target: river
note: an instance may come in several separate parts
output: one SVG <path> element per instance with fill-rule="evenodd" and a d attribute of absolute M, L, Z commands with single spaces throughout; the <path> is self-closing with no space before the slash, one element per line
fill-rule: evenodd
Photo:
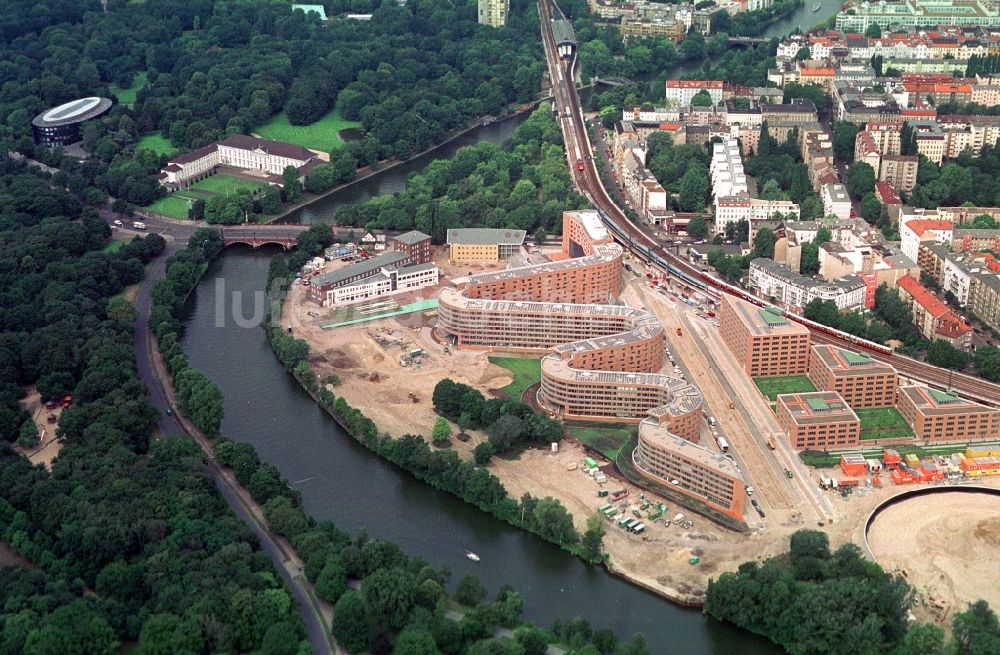
<path fill-rule="evenodd" d="M 282 222 L 298 223 L 331 222 L 337 207 L 363 203 L 377 196 L 397 193 L 404 190 L 406 181 L 410 174 L 422 171 L 434 159 L 447 159 L 453 157 L 459 148 L 483 141 L 500 144 L 512 136 L 517 126 L 529 116 L 529 111 L 509 119 L 474 129 L 455 139 L 409 161 L 377 173 L 371 177 L 356 182 L 340 190 L 323 197 L 311 204 L 294 211 L 282 218 Z"/>
<path fill-rule="evenodd" d="M 252 316 L 255 298 L 262 298 L 269 256 L 274 253 L 232 247 L 215 262 L 191 298 L 182 345 L 192 364 L 218 382 L 225 395 L 225 416 L 221 432 L 232 438 L 254 444 L 263 460 L 275 465 L 302 495 L 306 511 L 318 519 L 328 519 L 352 534 L 364 528 L 375 537 L 393 540 L 407 552 L 424 557 L 435 566 L 448 566 L 455 580 L 468 572 L 478 575 L 493 594 L 504 582 L 513 585 L 525 598 L 525 617 L 546 626 L 557 618 L 585 617 L 596 627 L 610 627 L 623 636 L 643 631 L 652 653 L 776 655 L 780 651 L 770 643 L 704 617 L 699 611 L 682 609 L 588 565 L 552 545 L 497 520 L 447 494 L 435 490 L 375 456 L 341 431 L 335 422 L 322 411 L 273 357 L 261 328 L 238 326 L 230 311 L 216 312 L 216 300 L 223 299 L 229 308 L 236 292 L 242 293 L 244 316 Z M 468 549 L 480 554 L 482 563 L 471 563 L 464 555 Z"/>

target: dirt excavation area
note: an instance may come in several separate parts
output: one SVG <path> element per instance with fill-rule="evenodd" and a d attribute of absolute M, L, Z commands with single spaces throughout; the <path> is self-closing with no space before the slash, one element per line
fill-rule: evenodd
<path fill-rule="evenodd" d="M 876 517 L 869 533 L 869 544 L 873 554 L 887 571 L 900 571 L 915 588 L 930 611 L 951 614 L 964 610 L 966 604 L 982 598 L 995 608 L 1000 604 L 1000 509 L 1000 497 L 986 493 L 942 492 L 909 499 L 887 508 Z"/>

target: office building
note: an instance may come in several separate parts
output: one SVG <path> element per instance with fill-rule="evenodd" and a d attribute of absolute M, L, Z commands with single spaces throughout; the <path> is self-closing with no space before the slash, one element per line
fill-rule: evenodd
<path fill-rule="evenodd" d="M 40 113 L 32 121 L 32 130 L 35 143 L 44 147 L 53 148 L 70 145 L 82 139 L 81 126 L 86 121 L 101 117 L 109 111 L 113 103 L 110 99 L 99 97 L 87 97 L 68 102 Z"/>
<path fill-rule="evenodd" d="M 821 450 L 855 448 L 859 444 L 860 421 L 856 414 L 838 393 L 830 391 L 778 395 L 776 401 L 776 418 L 786 435 L 791 446 L 797 450 Z"/>
<path fill-rule="evenodd" d="M 446 242 L 450 249 L 449 259 L 455 262 L 479 262 L 494 263 L 506 260 L 519 252 L 524 242 L 526 234 L 524 230 L 495 229 L 490 228 L 456 228 L 448 230 Z"/>
<path fill-rule="evenodd" d="M 431 261 L 433 256 L 432 250 L 431 237 L 419 231 L 414 230 L 392 237 L 392 249 L 409 255 L 411 263 L 416 264 L 423 264 Z"/>
<path fill-rule="evenodd" d="M 761 308 L 729 295 L 722 295 L 720 302 L 720 335 L 744 370 L 750 377 L 797 375 L 806 373 L 809 363 L 810 332 L 807 328 L 791 321 L 772 310 Z"/>
<path fill-rule="evenodd" d="M 509 0 L 478 0 L 478 22 L 483 25 L 488 25 L 494 27 L 502 27 L 506 25 L 509 9 Z"/>
<path fill-rule="evenodd" d="M 929 442 L 952 441 L 966 441 L 997 438 L 1000 430 L 1000 411 L 959 397 L 953 393 L 921 386 L 906 386 L 899 389 L 897 408 L 901 414 L 911 425 L 918 441 Z"/>
<path fill-rule="evenodd" d="M 890 407 L 895 404 L 898 381 L 898 374 L 892 366 L 878 361 L 867 355 L 829 345 L 812 345 L 808 376 L 817 390 L 838 392 L 853 409 L 880 407 Z"/>

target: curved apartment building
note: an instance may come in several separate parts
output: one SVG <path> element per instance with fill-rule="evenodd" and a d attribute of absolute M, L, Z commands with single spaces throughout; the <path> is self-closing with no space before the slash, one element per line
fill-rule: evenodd
<path fill-rule="evenodd" d="M 565 212 L 564 219 L 563 257 L 560 261 L 455 279 L 453 288 L 443 289 L 439 297 L 438 328 L 460 348 L 536 353 L 549 352 L 541 361 L 541 387 L 537 398 L 542 406 L 564 418 L 637 422 L 649 416 L 686 439 L 697 440 L 702 399 L 699 390 L 680 379 L 657 373 L 663 366 L 665 336 L 662 324 L 649 311 L 605 303 L 622 292 L 622 248 L 614 243 L 595 212 Z"/>

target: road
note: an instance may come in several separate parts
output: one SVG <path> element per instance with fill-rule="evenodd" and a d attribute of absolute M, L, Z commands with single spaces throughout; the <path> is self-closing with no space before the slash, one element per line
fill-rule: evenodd
<path fill-rule="evenodd" d="M 137 317 L 133 341 L 139 377 L 147 387 L 150 403 L 159 410 L 161 415 L 157 425 L 160 432 L 167 437 L 187 433 L 206 451 L 207 461 L 204 472 L 211 477 L 228 505 L 241 520 L 248 526 L 272 561 L 298 606 L 305 624 L 307 636 L 314 654 L 335 653 L 335 647 L 314 604 L 297 561 L 251 510 L 238 485 L 215 461 L 209 443 L 192 433 L 192 429 L 175 410 L 172 415 L 165 414 L 168 408 L 173 409 L 162 371 L 157 370 L 154 359 L 154 342 L 148 326 L 152 286 L 165 275 L 166 260 L 184 245 L 175 241 L 154 262 L 141 285 L 135 302 Z"/>
<path fill-rule="evenodd" d="M 645 261 L 649 260 L 648 252 L 689 279 L 698 281 L 697 286 L 703 291 L 717 296 L 729 290 L 720 286 L 721 282 L 670 252 L 659 243 L 651 226 L 633 224 L 610 197 L 599 176 L 594 160 L 589 156 L 592 151 L 581 106 L 574 83 L 577 61 L 575 54 L 567 59 L 559 58 L 552 31 L 552 15 L 561 13 L 551 0 L 539 0 L 539 13 L 549 75 L 553 83 L 553 97 L 566 144 L 567 160 L 576 185 L 592 204 L 604 213 L 617 239 L 636 256 Z M 875 357 L 889 362 L 904 376 L 940 388 L 952 388 L 962 396 L 1000 407 L 1000 385 L 969 375 L 954 373 L 898 354 L 882 355 L 876 352 L 868 352 Z M 829 343 L 849 349 L 858 349 L 859 345 L 849 338 L 836 335 L 808 326 L 816 343 Z M 761 305 L 770 304 L 747 293 L 745 297 Z"/>

